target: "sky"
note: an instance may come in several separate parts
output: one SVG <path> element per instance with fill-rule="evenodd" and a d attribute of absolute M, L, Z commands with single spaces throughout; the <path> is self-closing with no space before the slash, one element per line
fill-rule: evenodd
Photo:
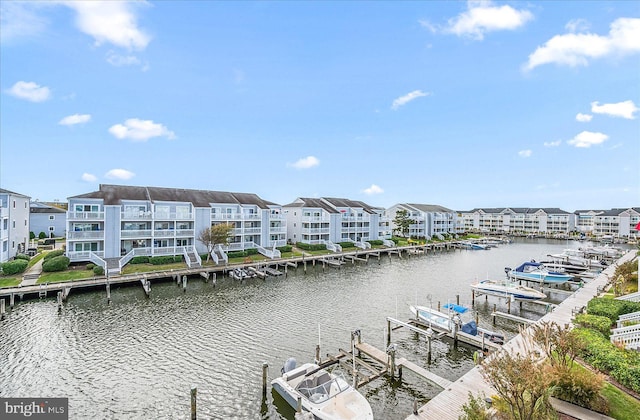
<path fill-rule="evenodd" d="M 397 203 L 437 204 L 460 212 L 480 207 L 550 207 L 570 210 L 640 207 L 640 1 L 468 1 L 257 1 L 57 1 L 23 2 L 0 1 L 0 187 L 48 202 L 98 190 L 100 184 L 137 185 L 254 193 L 277 204 L 287 204 L 299 197 L 341 197 L 387 208 Z"/>

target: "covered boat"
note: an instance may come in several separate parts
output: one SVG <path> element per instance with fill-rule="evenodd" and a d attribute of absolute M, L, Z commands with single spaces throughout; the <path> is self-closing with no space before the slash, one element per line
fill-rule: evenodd
<path fill-rule="evenodd" d="M 272 388 L 296 410 L 299 400 L 302 410 L 312 413 L 316 419 L 325 420 L 340 420 L 344 419 L 363 420 L 373 420 L 373 413 L 369 403 L 364 396 L 349 384 L 341 373 L 332 373 L 314 363 L 307 363 L 297 367 L 295 359 L 290 358 L 282 369 L 282 375 L 272 381 Z"/>
<path fill-rule="evenodd" d="M 573 279 L 573 276 L 568 274 L 554 271 L 551 271 L 541 263 L 533 261 L 528 261 L 513 269 L 506 267 L 505 271 L 510 279 L 530 281 L 555 284 L 562 284 Z"/>
<path fill-rule="evenodd" d="M 514 282 L 504 281 L 484 280 L 470 285 L 472 289 L 480 293 L 504 297 L 513 297 L 513 299 L 523 301 L 539 300 L 547 297 L 544 293 L 529 287 L 524 286 Z"/>
<path fill-rule="evenodd" d="M 454 332 L 457 323 L 460 331 L 472 335 L 482 337 L 492 342 L 499 344 L 504 344 L 504 335 L 493 331 L 478 327 L 474 319 L 464 323 L 463 324 L 461 315 L 467 313 L 468 309 L 463 306 L 449 303 L 443 306 L 449 313 L 444 313 L 428 307 L 422 306 L 410 306 L 410 311 L 421 320 L 427 323 L 433 327 L 437 327 L 445 330 L 450 333 Z"/>

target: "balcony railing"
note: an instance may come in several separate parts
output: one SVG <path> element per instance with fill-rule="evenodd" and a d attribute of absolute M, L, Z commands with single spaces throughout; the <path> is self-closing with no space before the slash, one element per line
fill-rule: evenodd
<path fill-rule="evenodd" d="M 187 213 L 165 212 L 156 212 L 153 216 L 154 220 L 193 220 L 193 213 Z"/>
<path fill-rule="evenodd" d="M 124 211 L 126 212 L 121 212 L 121 219 L 124 220 L 151 220 L 153 217 L 153 213 L 150 211 Z"/>
<path fill-rule="evenodd" d="M 104 231 L 72 231 L 68 233 L 68 239 L 103 239 L 104 237 Z"/>
<path fill-rule="evenodd" d="M 286 216 L 283 214 L 275 214 L 271 213 L 270 215 L 269 213 L 269 219 L 272 220 L 282 220 L 286 219 Z"/>
<path fill-rule="evenodd" d="M 185 236 L 192 237 L 194 236 L 194 230 L 192 229 L 179 229 L 177 230 L 176 231 L 176 236 L 185 237 Z"/>
<path fill-rule="evenodd" d="M 302 228 L 301 231 L 305 234 L 329 234 L 330 232 L 330 228 Z"/>
<path fill-rule="evenodd" d="M 144 237 L 151 237 L 152 231 L 153 230 L 148 229 L 146 230 L 122 230 L 121 233 L 121 237 L 123 238 Z"/>
<path fill-rule="evenodd" d="M 244 228 L 244 234 L 253 234 L 260 233 L 262 232 L 262 228 L 258 227 L 253 227 L 249 228 Z"/>
<path fill-rule="evenodd" d="M 69 211 L 67 214 L 67 220 L 104 220 L 104 211 L 94 212 L 78 212 Z"/>
<path fill-rule="evenodd" d="M 173 229 L 169 230 L 163 229 L 164 230 L 157 229 L 153 231 L 153 236 L 157 238 L 160 237 L 173 237 L 175 236 L 175 232 Z"/>
<path fill-rule="evenodd" d="M 286 233 L 287 229 L 286 227 L 270 227 L 269 229 L 269 233 L 271 234 L 282 233 Z"/>
<path fill-rule="evenodd" d="M 67 251 L 65 255 L 73 262 L 82 261 L 91 261 L 91 254 L 94 254 L 102 259 L 104 256 L 104 251 Z"/>
<path fill-rule="evenodd" d="M 330 221 L 330 217 L 328 216 L 302 216 L 301 220 L 303 223 L 308 222 L 316 223 L 321 222 L 329 223 Z"/>

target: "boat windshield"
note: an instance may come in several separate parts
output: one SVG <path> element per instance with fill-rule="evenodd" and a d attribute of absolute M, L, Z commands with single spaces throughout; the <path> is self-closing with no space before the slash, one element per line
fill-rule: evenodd
<path fill-rule="evenodd" d="M 312 402 L 318 404 L 336 396 L 350 387 L 341 373 L 335 374 L 332 376 L 325 372 L 320 375 L 307 379 L 300 383 L 296 389 L 300 394 L 308 399 Z"/>

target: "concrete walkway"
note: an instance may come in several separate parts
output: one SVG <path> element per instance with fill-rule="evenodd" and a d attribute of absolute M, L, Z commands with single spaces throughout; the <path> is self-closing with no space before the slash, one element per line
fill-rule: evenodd
<path fill-rule="evenodd" d="M 22 278 L 22 283 L 21 281 L 20 287 L 29 286 L 35 285 L 39 277 L 42 272 L 43 259 L 41 259 L 31 267 L 26 270 Z"/>

